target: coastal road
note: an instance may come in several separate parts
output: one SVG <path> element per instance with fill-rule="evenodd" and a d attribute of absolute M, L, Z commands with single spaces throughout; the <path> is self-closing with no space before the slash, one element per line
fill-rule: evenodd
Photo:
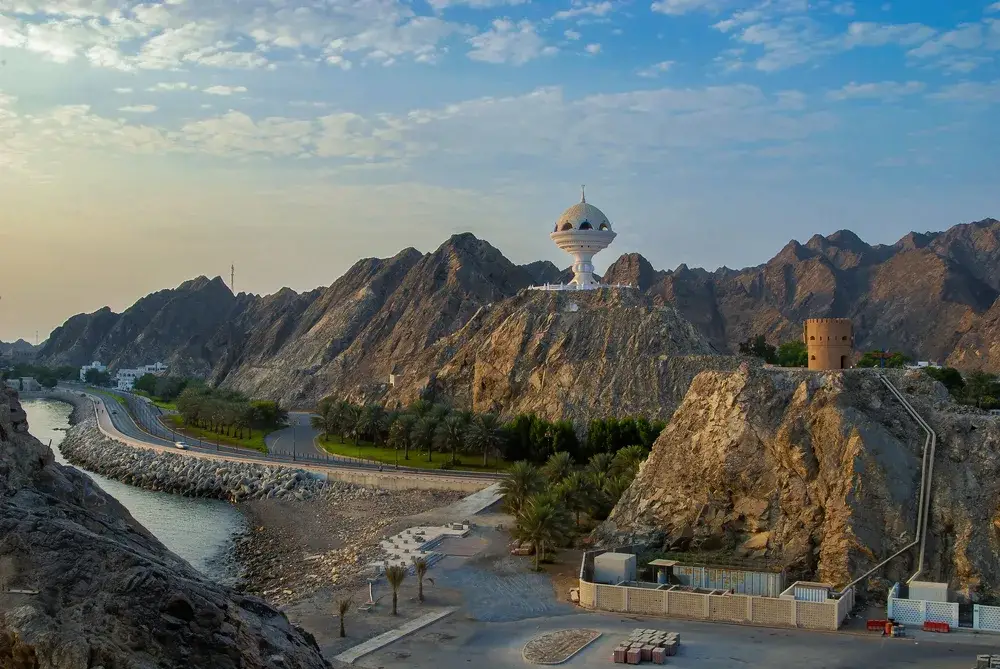
<path fill-rule="evenodd" d="M 264 441 L 269 453 L 291 456 L 295 458 L 301 455 L 315 456 L 317 451 L 313 443 L 319 432 L 310 426 L 311 413 L 306 412 L 289 412 L 289 427 L 268 434 Z"/>
<path fill-rule="evenodd" d="M 292 461 L 290 455 L 275 454 L 267 455 L 254 451 L 223 446 L 218 451 L 209 444 L 204 448 L 190 445 L 187 450 L 178 450 L 170 440 L 154 437 L 136 425 L 131 415 L 119 404 L 106 395 L 86 392 L 79 388 L 62 388 L 52 393 L 54 398 L 63 393 L 79 396 L 83 391 L 94 407 L 100 430 L 107 436 L 132 446 L 170 452 L 181 456 L 280 466 L 292 466 L 336 479 L 391 488 L 438 488 L 474 491 L 487 487 L 499 478 L 494 475 L 466 472 L 444 472 L 385 468 L 384 473 L 377 464 L 344 459 L 322 457 L 313 449 L 311 459 Z"/>

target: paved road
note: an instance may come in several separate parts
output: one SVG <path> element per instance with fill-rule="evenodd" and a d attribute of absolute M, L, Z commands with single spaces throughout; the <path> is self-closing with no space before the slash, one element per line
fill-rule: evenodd
<path fill-rule="evenodd" d="M 310 423 L 311 415 L 307 412 L 289 412 L 289 427 L 272 433 L 265 438 L 265 443 L 268 449 L 269 453 L 287 455 L 295 457 L 306 454 L 314 456 L 318 454 L 314 444 L 314 439 L 320 433 L 311 427 Z"/>
<path fill-rule="evenodd" d="M 282 453 L 264 454 L 248 449 L 207 444 L 201 445 L 196 441 L 184 438 L 189 448 L 185 451 L 176 450 L 171 433 L 154 419 L 159 410 L 143 402 L 138 404 L 136 396 L 132 396 L 133 404 L 139 411 L 139 418 L 145 427 L 160 431 L 166 438 L 157 437 L 140 428 L 123 406 L 106 395 L 90 392 L 79 386 L 59 387 L 60 392 L 85 393 L 94 403 L 100 425 L 106 433 L 133 445 L 161 450 L 170 450 L 196 457 L 209 457 L 235 461 L 298 466 L 304 469 L 323 474 L 331 470 L 381 470 L 379 465 L 347 458 L 321 456 L 310 444 L 310 450 L 299 455 L 297 460 L 293 461 L 291 455 Z M 464 485 L 485 485 L 499 478 L 493 475 L 468 472 L 454 472 L 410 470 L 403 468 L 396 470 L 386 467 L 385 472 L 401 479 L 426 479 L 425 484 L 434 479 L 448 479 Z M 308 414 L 297 414 L 303 416 L 308 422 Z M 296 423 L 301 426 L 302 417 Z"/>

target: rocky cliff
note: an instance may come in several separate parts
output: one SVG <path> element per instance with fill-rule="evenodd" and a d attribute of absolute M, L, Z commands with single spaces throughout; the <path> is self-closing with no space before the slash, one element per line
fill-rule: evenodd
<path fill-rule="evenodd" d="M 328 666 L 312 639 L 289 623 L 285 616 L 260 599 L 243 595 L 210 582 L 166 548 L 131 517 L 127 510 L 78 470 L 55 463 L 52 451 L 27 434 L 26 417 L 14 393 L 3 388 L 0 392 L 0 635 L 9 640 L 12 634 L 33 651 L 39 669 L 84 669 L 100 667 L 172 668 L 285 668 L 318 669 Z M 12 658 L 0 656 L 0 665 L 5 666 Z M 11 590 L 37 592 L 22 595 Z"/>
<path fill-rule="evenodd" d="M 914 540 L 924 434 L 871 370 L 819 374 L 745 368 L 735 372 L 707 372 L 699 374 L 636 478 L 597 535 L 609 545 L 634 537 L 646 537 L 666 548 L 694 553 L 693 559 L 766 561 L 787 567 L 792 576 L 844 585 Z M 943 388 L 924 374 L 893 372 L 892 379 L 939 434 L 934 468 L 925 580 L 946 581 L 973 597 L 982 586 L 1000 587 L 1000 420 L 951 405 Z M 883 574 L 892 579 L 908 578 L 916 569 L 916 549 L 887 564 Z"/>
<path fill-rule="evenodd" d="M 667 419 L 696 373 L 707 368 L 735 368 L 739 361 L 729 356 L 718 356 L 706 339 L 671 307 L 654 305 L 638 291 L 604 289 L 578 292 L 522 291 L 511 298 L 485 305 L 454 334 L 443 337 L 397 370 L 395 384 L 383 399 L 389 404 L 407 404 L 420 396 L 447 398 L 458 406 L 508 415 L 519 412 L 534 412 L 553 418 L 570 418 L 582 421 L 597 415 L 641 415 Z"/>

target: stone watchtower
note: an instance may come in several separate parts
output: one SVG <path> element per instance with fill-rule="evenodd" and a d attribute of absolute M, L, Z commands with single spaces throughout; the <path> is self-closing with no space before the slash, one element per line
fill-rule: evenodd
<path fill-rule="evenodd" d="M 807 347 L 808 357 L 808 370 L 836 370 L 849 368 L 853 362 L 854 345 L 853 326 L 850 319 L 839 318 L 806 319 L 803 330 L 803 340 Z"/>

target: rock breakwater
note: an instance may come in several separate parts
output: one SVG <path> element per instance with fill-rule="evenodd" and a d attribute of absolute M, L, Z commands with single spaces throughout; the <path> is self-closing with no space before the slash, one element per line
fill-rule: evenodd
<path fill-rule="evenodd" d="M 330 482 L 298 469 L 201 458 L 129 446 L 106 436 L 99 431 L 94 418 L 86 418 L 68 431 L 60 449 L 69 462 L 123 483 L 149 490 L 167 492 L 192 497 L 219 498 L 235 503 L 261 499 L 302 500 L 329 494 L 345 495 L 353 497 L 378 494 L 378 490 L 337 482 Z"/>

